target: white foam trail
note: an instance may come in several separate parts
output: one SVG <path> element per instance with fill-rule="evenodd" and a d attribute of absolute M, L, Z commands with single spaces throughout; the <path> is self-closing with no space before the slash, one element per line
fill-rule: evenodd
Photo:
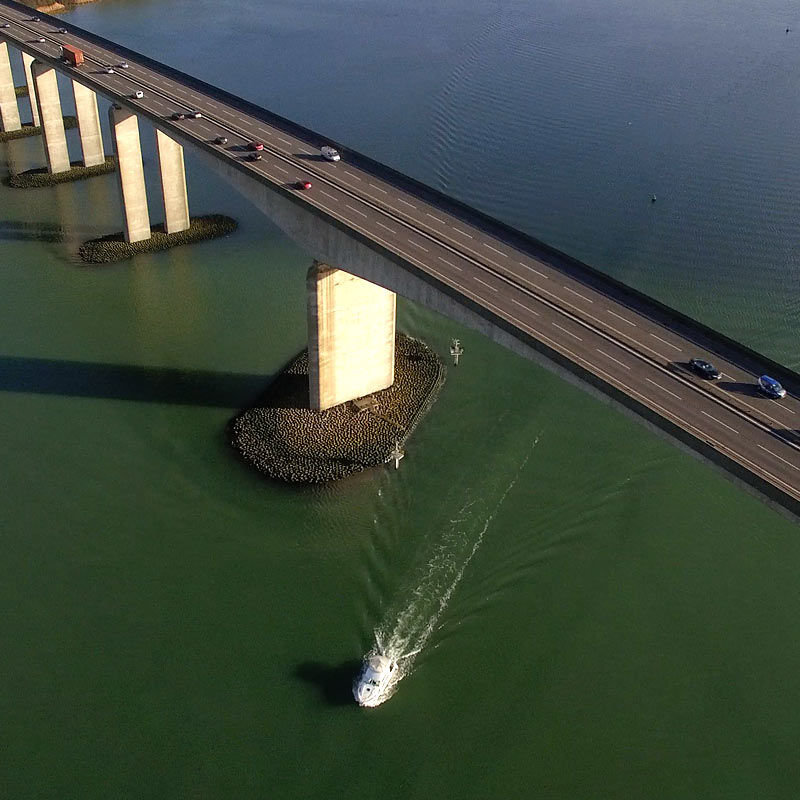
<path fill-rule="evenodd" d="M 426 565 L 426 571 L 418 585 L 411 591 L 411 599 L 398 614 L 393 608 L 374 632 L 375 644 L 364 659 L 380 653 L 398 661 L 398 668 L 376 705 L 385 702 L 393 695 L 402 679 L 411 674 L 414 662 L 428 641 L 468 566 L 480 547 L 492 521 L 516 483 L 539 440 L 537 436 L 513 478 L 483 522 L 476 536 L 472 533 L 475 527 L 472 519 L 477 501 L 473 499 L 465 501 L 454 519 L 450 520 L 451 526 L 443 535 Z"/>

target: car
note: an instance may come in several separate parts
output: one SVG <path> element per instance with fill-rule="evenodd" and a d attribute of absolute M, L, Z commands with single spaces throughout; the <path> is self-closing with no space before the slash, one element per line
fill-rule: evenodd
<path fill-rule="evenodd" d="M 9 28 L 11 24 L 7 23 L 2 23 L 1 25 L 0 23 L 0 28 Z"/>
<path fill-rule="evenodd" d="M 321 156 L 326 160 L 333 162 L 336 162 L 340 160 L 340 155 L 336 149 L 330 146 L 324 146 L 320 148 Z"/>
<path fill-rule="evenodd" d="M 67 29 L 62 27 L 58 29 L 58 33 L 62 34 L 66 34 L 67 33 Z"/>
<path fill-rule="evenodd" d="M 143 91 L 139 90 L 137 90 L 133 93 L 132 97 L 135 99 L 141 99 L 145 96 L 144 95 Z"/>
<path fill-rule="evenodd" d="M 255 161 L 262 160 L 263 157 L 261 153 L 255 152 L 251 152 L 247 154 L 247 159 L 251 161 Z"/>
<path fill-rule="evenodd" d="M 781 399 L 785 397 L 786 391 L 777 380 L 767 375 L 761 375 L 758 379 L 758 387 L 764 394 L 773 399 Z"/>
<path fill-rule="evenodd" d="M 250 141 L 247 146 L 249 150 L 260 151 L 264 149 L 263 143 L 259 141 Z"/>
<path fill-rule="evenodd" d="M 36 41 L 40 43 L 42 43 L 46 42 L 46 41 L 45 37 L 38 37 Z"/>
<path fill-rule="evenodd" d="M 174 120 L 183 120 L 187 117 L 184 113 L 176 111 L 170 116 Z"/>
<path fill-rule="evenodd" d="M 214 143 L 218 145 L 224 145 L 228 143 L 228 138 L 224 136 L 218 136 L 214 139 Z"/>
<path fill-rule="evenodd" d="M 113 74 L 115 73 L 115 69 L 112 67 L 108 67 L 105 69 L 105 73 L 108 74 Z"/>
<path fill-rule="evenodd" d="M 119 62 L 118 67 L 123 69 L 127 69 L 129 68 L 129 64 L 125 61 L 124 61 L 120 63 Z"/>
<path fill-rule="evenodd" d="M 37 16 L 31 18 L 31 21 L 36 23 L 41 22 L 41 18 Z"/>
<path fill-rule="evenodd" d="M 688 363 L 690 370 L 694 372 L 704 379 L 716 380 L 722 377 L 720 371 L 707 361 L 699 358 L 692 358 Z"/>
<path fill-rule="evenodd" d="M 202 118 L 202 114 L 200 111 L 194 110 L 189 110 L 186 114 L 186 118 L 192 118 L 197 119 Z"/>
<path fill-rule="evenodd" d="M 295 188 L 302 190 L 307 190 L 312 188 L 312 183 L 307 180 L 298 180 L 295 184 Z"/>

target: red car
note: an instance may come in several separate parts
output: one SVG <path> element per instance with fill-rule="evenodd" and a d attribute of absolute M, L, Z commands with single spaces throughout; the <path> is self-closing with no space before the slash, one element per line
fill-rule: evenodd
<path fill-rule="evenodd" d="M 259 141 L 253 141 L 248 144 L 248 149 L 256 151 L 260 151 L 264 149 L 263 143 Z"/>
<path fill-rule="evenodd" d="M 295 187 L 298 189 L 305 190 L 312 188 L 312 183 L 307 180 L 300 180 L 295 183 Z"/>

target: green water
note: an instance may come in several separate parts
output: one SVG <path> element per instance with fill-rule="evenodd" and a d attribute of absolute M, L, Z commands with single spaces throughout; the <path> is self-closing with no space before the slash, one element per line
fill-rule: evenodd
<path fill-rule="evenodd" d="M 397 326 L 446 356 L 451 338 L 460 337 L 466 352 L 410 444 L 400 470 L 375 471 L 322 489 L 298 490 L 264 482 L 237 461 L 225 442 L 225 425 L 305 343 L 304 276 L 310 258 L 187 156 L 192 212 L 226 212 L 242 222 L 234 237 L 109 267 L 85 268 L 73 256 L 81 240 L 120 229 L 114 176 L 30 193 L 0 188 L 0 476 L 0 797 L 14 798 L 522 798 L 795 798 L 800 780 L 797 755 L 800 648 L 792 632 L 800 611 L 800 539 L 793 525 L 716 473 L 593 398 L 445 319 L 400 299 Z M 460 150 L 467 140 L 441 121 L 449 99 L 463 92 L 474 98 L 472 125 L 484 128 L 495 96 L 480 87 L 506 80 L 497 36 L 509 43 L 505 54 L 544 52 L 566 23 L 556 4 L 450 2 L 435 11 L 364 0 L 318 8 L 307 4 L 238 2 L 228 18 L 211 3 L 151 3 L 126 0 L 82 8 L 70 19 L 261 102 L 412 172 L 436 161 L 442 172 L 433 182 L 464 196 L 476 191 Z M 790 176 L 765 200 L 718 197 L 671 208 L 652 225 L 630 216 L 616 186 L 599 214 L 542 212 L 538 188 L 578 198 L 594 167 L 575 167 L 576 153 L 599 146 L 592 132 L 562 153 L 544 124 L 536 135 L 553 150 L 523 169 L 531 127 L 506 128 L 508 156 L 522 175 L 519 188 L 505 185 L 506 167 L 479 166 L 486 208 L 581 254 L 668 299 L 793 364 L 796 240 L 785 203 L 797 178 Z M 393 698 L 375 710 L 358 709 L 350 697 L 350 680 L 376 633 L 406 635 L 424 644 Z M 644 55 L 647 24 L 673 12 L 672 38 L 689 47 L 689 20 L 713 30 L 716 6 L 640 5 L 624 32 L 639 83 L 667 81 Z M 706 302 L 697 293 L 696 263 L 713 241 L 726 241 L 754 202 L 763 204 L 761 222 L 738 234 L 738 261 L 717 253 L 700 283 L 720 287 Z M 741 123 L 717 149 L 734 152 L 726 181 L 736 184 L 740 142 L 758 137 L 745 105 Z M 31 139 L 1 146 L 8 169 L 41 164 L 40 143 Z M 595 25 L 591 57 L 563 85 L 592 87 L 603 52 Z M 736 86 L 756 103 L 762 66 L 779 58 L 753 55 Z M 703 86 L 681 102 L 654 90 L 653 117 L 700 105 Z M 738 10 L 741 25 L 779 21 L 786 9 L 777 3 Z M 152 130 L 143 133 L 154 218 L 159 206 Z M 781 111 L 787 133 L 770 152 L 791 153 L 797 112 Z M 243 60 L 210 64 L 203 51 L 236 45 Z M 576 1 L 571 22 L 584 31 L 597 6 Z M 648 108 L 640 92 L 620 92 L 642 116 Z M 669 139 L 674 173 L 691 172 Z M 742 36 L 730 19 L 714 37 Z M 751 56 L 739 49 L 729 56 L 731 71 Z M 723 180 L 709 167 L 692 185 Z M 306 70 L 290 59 L 305 43 Z M 468 110 L 457 102 L 451 120 L 468 119 Z M 368 65 L 361 98 L 353 80 Z M 588 113 L 578 90 L 573 115 Z M 579 130 L 564 111 L 562 131 Z M 323 66 L 332 82 L 320 89 Z"/>

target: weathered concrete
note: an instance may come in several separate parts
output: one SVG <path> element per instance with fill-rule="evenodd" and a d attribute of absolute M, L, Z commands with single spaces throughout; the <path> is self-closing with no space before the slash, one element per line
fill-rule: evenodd
<path fill-rule="evenodd" d="M 312 409 L 323 410 L 352 399 L 364 396 L 391 386 L 394 380 L 394 361 L 396 295 L 392 292 L 343 270 L 316 262 L 307 273 L 308 358 L 309 362 L 309 402 Z"/>
<path fill-rule="evenodd" d="M 141 241 L 150 238 L 151 234 L 137 115 L 132 112 L 119 106 L 112 105 L 108 112 L 117 163 L 117 170 L 124 221 L 124 233 L 126 241 L 131 242 Z"/>
<path fill-rule="evenodd" d="M 13 77 L 11 68 L 7 43 L 3 40 L 0 44 L 0 129 L 5 132 L 14 131 L 21 129 L 21 124 Z"/>
<path fill-rule="evenodd" d="M 38 109 L 38 115 L 41 121 L 43 142 L 49 173 L 55 173 L 70 170 L 70 162 L 55 69 L 50 65 L 35 60 L 32 65 L 32 72 L 36 87 L 36 102 Z"/>
<path fill-rule="evenodd" d="M 39 113 L 36 100 L 36 89 L 34 80 L 32 75 L 31 66 L 34 60 L 33 56 L 23 51 L 22 54 L 22 59 L 24 71 L 28 88 L 28 95 L 30 103 L 33 126 L 40 126 Z"/>
<path fill-rule="evenodd" d="M 165 229 L 168 234 L 179 232 L 188 229 L 190 224 L 184 161 L 183 148 L 179 143 L 159 129 L 156 129 L 157 146 L 159 158 L 161 183 L 165 214 Z"/>
<path fill-rule="evenodd" d="M 96 92 L 73 79 L 72 81 L 82 154 L 83 166 L 90 167 L 104 163 L 105 159 Z"/>

